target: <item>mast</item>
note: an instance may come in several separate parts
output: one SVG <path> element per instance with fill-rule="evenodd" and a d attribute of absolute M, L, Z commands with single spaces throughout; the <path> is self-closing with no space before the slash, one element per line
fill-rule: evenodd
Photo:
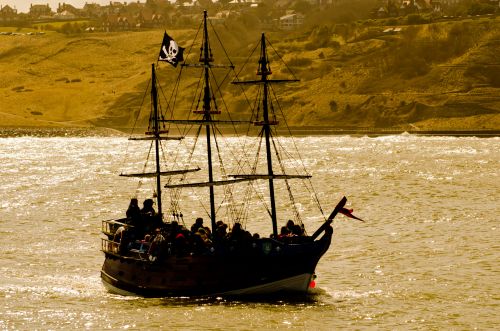
<path fill-rule="evenodd" d="M 267 168 L 269 179 L 269 192 L 271 207 L 271 217 L 274 237 L 277 237 L 278 233 L 276 210 L 274 186 L 273 174 L 273 170 L 270 139 L 271 133 L 269 118 L 268 103 L 268 81 L 267 76 L 272 73 L 268 67 L 265 34 L 262 32 L 261 43 L 261 54 L 259 62 L 261 64 L 257 75 L 261 75 L 261 80 L 263 84 L 263 128 L 265 136 L 267 164 Z"/>
<path fill-rule="evenodd" d="M 274 237 L 278 235 L 277 217 L 275 197 L 274 180 L 279 179 L 306 178 L 310 178 L 310 175 L 298 175 L 274 174 L 273 168 L 271 140 L 272 138 L 271 126 L 279 123 L 275 120 L 269 120 L 269 96 L 270 92 L 269 87 L 271 84 L 291 82 L 298 82 L 298 79 L 268 79 L 272 73 L 269 64 L 267 54 L 265 33 L 261 34 L 261 50 L 257 75 L 261 76 L 260 80 L 237 81 L 231 83 L 236 84 L 263 85 L 262 102 L 263 111 L 262 116 L 262 121 L 256 120 L 254 124 L 263 126 L 263 131 L 266 145 L 267 173 L 263 174 L 257 174 L 243 175 L 245 174 L 231 175 L 235 178 L 245 178 L 250 180 L 259 179 L 268 179 L 270 204 L 271 204 L 271 217 Z"/>
<path fill-rule="evenodd" d="M 158 116 L 158 99 L 156 83 L 156 76 L 155 71 L 154 64 L 152 64 L 152 83 L 151 94 L 153 106 L 153 133 L 155 142 L 156 170 L 156 177 L 157 195 L 157 199 L 158 213 L 162 218 L 161 187 L 161 182 L 160 157 L 159 153 L 160 135 Z"/>
<path fill-rule="evenodd" d="M 226 67 L 234 69 L 233 65 L 227 66 L 211 64 L 213 63 L 212 51 L 210 47 L 208 29 L 208 16 L 207 11 L 204 11 L 203 20 L 203 28 L 202 43 L 200 51 L 199 64 L 196 65 L 183 63 L 183 66 L 203 68 L 202 109 L 197 109 L 193 110 L 194 113 L 203 115 L 201 119 L 187 119 L 183 120 L 175 119 L 158 119 L 159 122 L 165 122 L 183 124 L 199 124 L 201 129 L 205 127 L 207 155 L 208 181 L 200 182 L 166 184 L 165 188 L 198 187 L 209 187 L 209 193 L 210 213 L 212 232 L 216 230 L 216 214 L 214 186 L 235 184 L 239 182 L 253 180 L 253 178 L 239 178 L 218 180 L 214 178 L 211 141 L 211 136 L 216 134 L 212 126 L 219 124 L 234 124 L 239 121 L 215 120 L 211 114 L 218 114 L 222 113 L 218 110 L 210 85 L 210 76 L 212 68 L 221 68 Z M 199 169 L 187 169 L 183 173 L 201 170 Z M 211 106 L 212 99 L 214 107 Z"/>
<path fill-rule="evenodd" d="M 205 9 L 204 14 L 204 33 L 202 49 L 202 55 L 200 59 L 204 67 L 204 84 L 203 107 L 203 114 L 204 112 L 203 120 L 206 122 L 205 127 L 206 131 L 207 151 L 208 173 L 208 180 L 211 184 L 213 181 L 213 171 L 211 147 L 211 107 L 210 103 L 211 97 L 209 79 L 210 62 L 213 61 L 210 53 L 207 24 L 207 12 Z M 209 185 L 210 206 L 211 226 L 213 232 L 216 228 L 216 215 L 215 208 L 214 187 Z"/>

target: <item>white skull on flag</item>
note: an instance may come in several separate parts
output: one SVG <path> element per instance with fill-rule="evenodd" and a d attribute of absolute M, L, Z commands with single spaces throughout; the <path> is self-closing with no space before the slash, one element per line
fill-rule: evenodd
<path fill-rule="evenodd" d="M 178 44 L 169 36 L 165 32 L 160 52 L 158 59 L 160 61 L 164 61 L 168 62 L 175 67 L 176 67 L 178 63 L 183 61 L 183 52 L 184 48 L 178 46 Z"/>
<path fill-rule="evenodd" d="M 170 40 L 168 50 L 166 49 L 166 45 L 163 45 L 163 50 L 165 55 L 166 55 L 164 59 L 165 60 L 169 62 L 177 62 L 178 47 L 177 43 L 173 40 Z"/>

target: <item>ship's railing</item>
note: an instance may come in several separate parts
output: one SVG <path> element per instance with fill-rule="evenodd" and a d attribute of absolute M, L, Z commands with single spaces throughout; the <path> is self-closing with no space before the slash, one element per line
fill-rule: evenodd
<path fill-rule="evenodd" d="M 108 253 L 128 258 L 139 260 L 148 260 L 149 256 L 148 249 L 149 251 L 150 243 L 137 240 L 132 243 L 126 243 L 126 249 L 121 247 L 121 243 L 112 240 L 101 238 L 101 249 L 104 253 Z"/>
<path fill-rule="evenodd" d="M 102 233 L 109 236 L 113 236 L 118 228 L 121 226 L 128 227 L 129 225 L 124 222 L 128 219 L 124 218 L 123 219 L 113 220 L 103 220 L 102 223 L 101 229 Z"/>
<path fill-rule="evenodd" d="M 104 252 L 117 254 L 119 252 L 119 248 L 120 244 L 121 243 L 110 240 L 102 238 L 101 239 L 101 250 Z"/>

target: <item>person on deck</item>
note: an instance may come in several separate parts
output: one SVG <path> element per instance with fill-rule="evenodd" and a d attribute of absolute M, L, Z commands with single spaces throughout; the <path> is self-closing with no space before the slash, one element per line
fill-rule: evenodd
<path fill-rule="evenodd" d="M 138 200 L 135 198 L 131 198 L 128 208 L 126 212 L 126 216 L 127 218 L 125 222 L 127 225 L 122 225 L 115 231 L 113 241 L 117 242 L 122 244 L 122 248 L 126 248 L 128 241 L 134 239 L 135 235 L 135 228 L 140 225 L 141 221 L 141 216 L 140 209 L 138 205 Z M 126 226 L 128 225 L 132 226 L 133 227 Z"/>
<path fill-rule="evenodd" d="M 154 201 L 151 199 L 145 199 L 143 203 L 143 207 L 140 212 L 141 212 L 142 215 L 151 216 L 155 216 L 156 214 L 156 213 L 153 207 Z"/>
<path fill-rule="evenodd" d="M 140 222 L 141 218 L 141 211 L 138 205 L 138 199 L 133 197 L 130 201 L 130 203 L 126 212 L 127 219 L 127 223 L 135 226 Z"/>
<path fill-rule="evenodd" d="M 280 228 L 280 234 L 278 235 L 278 239 L 282 240 L 289 236 L 290 234 L 290 229 L 289 231 L 288 227 L 284 226 Z"/>
<path fill-rule="evenodd" d="M 205 228 L 201 227 L 196 232 L 192 237 L 193 253 L 198 254 L 202 254 L 206 252 L 208 248 L 212 245 L 212 242 L 209 237 Z"/>
<path fill-rule="evenodd" d="M 160 228 L 156 228 L 155 231 L 155 235 L 151 242 L 151 244 L 149 247 L 148 253 L 150 256 L 150 260 L 153 261 L 161 261 L 165 257 L 167 252 L 166 243 L 167 243 L 165 238 L 162 234 Z"/>
<path fill-rule="evenodd" d="M 174 251 L 177 256 L 183 256 L 187 254 L 188 252 L 188 240 L 186 237 L 189 232 L 189 230 L 185 231 L 180 230 L 175 237 L 174 244 Z"/>
<path fill-rule="evenodd" d="M 292 227 L 292 233 L 291 231 L 292 236 L 303 236 L 304 234 L 303 228 L 300 225 L 296 224 Z"/>
<path fill-rule="evenodd" d="M 251 232 L 244 230 L 240 222 L 236 222 L 233 226 L 232 230 L 231 231 L 228 236 L 229 240 L 234 242 L 238 242 L 238 244 L 242 245 L 246 244 L 251 241 L 252 237 Z"/>
<path fill-rule="evenodd" d="M 200 217 L 196 219 L 194 224 L 191 227 L 191 233 L 194 234 L 201 228 L 203 227 L 203 218 Z"/>
<path fill-rule="evenodd" d="M 221 221 L 219 221 L 216 229 L 214 232 L 214 238 L 216 242 L 221 242 L 226 240 L 227 238 L 227 230 L 228 226 L 224 223 Z"/>
<path fill-rule="evenodd" d="M 179 225 L 177 221 L 172 221 L 169 227 L 167 227 L 167 238 L 166 236 L 167 241 L 172 243 L 174 242 L 177 235 L 178 234 L 179 234 L 181 230 L 181 226 Z"/>
<path fill-rule="evenodd" d="M 163 228 L 163 222 L 160 215 L 156 214 L 156 213 L 153 207 L 154 201 L 151 199 L 146 199 L 143 203 L 143 207 L 141 210 L 142 222 L 141 229 L 144 235 L 148 234 L 152 234 L 156 228 Z"/>

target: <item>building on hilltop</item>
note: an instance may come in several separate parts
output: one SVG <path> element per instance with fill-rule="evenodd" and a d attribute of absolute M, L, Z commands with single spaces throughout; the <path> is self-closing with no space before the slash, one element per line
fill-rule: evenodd
<path fill-rule="evenodd" d="M 56 19 L 65 20 L 73 20 L 77 18 L 77 16 L 71 12 L 64 10 L 65 11 L 55 13 L 53 17 Z"/>
<path fill-rule="evenodd" d="M 382 18 L 403 16 L 411 14 L 418 14 L 435 12 L 440 13 L 443 9 L 443 4 L 446 4 L 447 1 L 457 1 L 455 0 L 380 0 L 372 12 L 372 17 Z"/>
<path fill-rule="evenodd" d="M 304 24 L 304 20 L 305 16 L 304 15 L 300 13 L 296 13 L 292 11 L 287 11 L 289 12 L 285 15 L 280 17 L 279 20 L 279 27 L 284 30 L 293 30 L 300 26 Z"/>
<path fill-rule="evenodd" d="M 29 16 L 36 19 L 43 18 L 51 18 L 53 15 L 53 13 L 49 5 L 49 4 L 44 5 L 40 4 L 34 4 L 36 5 L 30 4 Z"/>
<path fill-rule="evenodd" d="M 103 14 L 103 9 L 99 4 L 91 3 L 85 3 L 84 7 L 83 7 L 81 12 L 84 17 L 93 18 L 98 18 L 102 16 Z"/>
<path fill-rule="evenodd" d="M 2 6 L 0 4 L 0 22 L 11 22 L 17 20 L 17 10 L 12 8 L 8 5 Z"/>
<path fill-rule="evenodd" d="M 118 14 L 114 14 L 104 15 L 102 22 L 102 30 L 105 32 L 120 31 L 129 30 L 135 25 L 135 21 L 131 16 Z"/>
<path fill-rule="evenodd" d="M 58 7 L 56 11 L 58 13 L 62 13 L 60 12 L 66 11 L 75 14 L 75 15 L 79 13 L 80 9 L 78 9 L 73 6 L 69 4 L 63 3 L 58 3 Z"/>
<path fill-rule="evenodd" d="M 142 28 L 160 27 L 164 27 L 168 19 L 164 15 L 156 13 L 149 8 L 143 8 L 139 13 L 134 13 L 104 14 L 101 19 L 101 30 L 105 32 L 122 31 L 134 30 Z"/>

